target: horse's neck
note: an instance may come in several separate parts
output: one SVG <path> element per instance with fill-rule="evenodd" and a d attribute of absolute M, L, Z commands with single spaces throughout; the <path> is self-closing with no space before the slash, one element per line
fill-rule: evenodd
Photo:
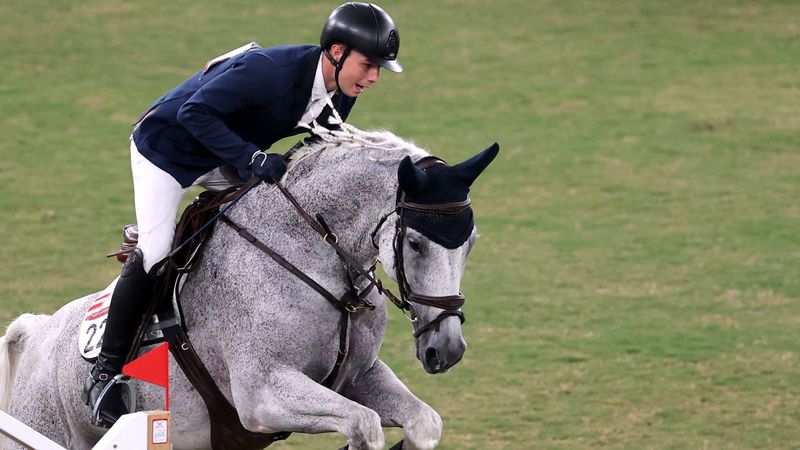
<path fill-rule="evenodd" d="M 345 155 L 344 161 L 330 154 L 309 155 L 309 160 L 298 162 L 312 167 L 299 167 L 295 170 L 290 170 L 284 182 L 287 189 L 311 216 L 321 215 L 339 239 L 341 245 L 365 265 L 375 260 L 376 252 L 371 243 L 370 234 L 378 223 L 381 216 L 394 209 L 396 190 L 396 175 L 398 155 L 394 155 L 386 161 L 378 162 L 366 155 Z M 320 237 L 315 234 L 275 186 L 259 186 L 243 200 L 238 212 L 246 227 L 252 227 L 266 235 L 304 236 L 311 239 L 298 239 L 294 245 L 318 245 Z"/>

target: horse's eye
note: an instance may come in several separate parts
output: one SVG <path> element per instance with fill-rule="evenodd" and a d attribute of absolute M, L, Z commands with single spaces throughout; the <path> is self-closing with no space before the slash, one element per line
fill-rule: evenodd
<path fill-rule="evenodd" d="M 420 242 L 416 241 L 409 240 L 409 246 L 413 252 L 420 253 L 421 248 L 419 243 Z"/>

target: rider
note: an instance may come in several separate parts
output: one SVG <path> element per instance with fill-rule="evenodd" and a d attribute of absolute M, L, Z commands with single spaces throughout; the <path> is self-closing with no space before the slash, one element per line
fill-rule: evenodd
<path fill-rule="evenodd" d="M 358 96 L 378 80 L 381 66 L 396 73 L 404 70 L 396 60 L 399 47 L 399 35 L 393 20 L 383 9 L 373 4 L 349 2 L 335 9 L 324 24 L 319 46 L 307 45 L 264 48 L 251 44 L 209 62 L 205 68 L 154 102 L 137 121 L 131 139 L 131 160 L 139 235 L 137 247 L 129 257 L 114 290 L 101 351 L 83 389 L 83 398 L 93 412 L 99 407 L 99 417 L 92 416 L 94 425 L 111 426 L 127 410 L 123 403 L 121 387 L 112 385 L 107 394 L 100 396 L 103 390 L 121 370 L 132 345 L 135 332 L 147 307 L 155 278 L 153 267 L 168 254 L 173 239 L 175 220 L 180 200 L 190 186 L 201 185 L 215 190 L 241 183 L 254 175 L 268 182 L 282 178 L 287 165 L 278 154 L 264 152 L 275 142 L 285 137 L 303 132 L 313 121 L 332 128 L 347 117 Z"/>

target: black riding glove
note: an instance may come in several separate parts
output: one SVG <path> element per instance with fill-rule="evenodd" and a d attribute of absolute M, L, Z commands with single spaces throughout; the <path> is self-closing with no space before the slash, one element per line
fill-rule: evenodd
<path fill-rule="evenodd" d="M 252 173 L 268 183 L 273 183 L 273 180 L 280 180 L 287 170 L 287 165 L 281 156 L 275 153 L 267 153 L 262 151 L 258 151 L 253 154 L 250 166 Z"/>

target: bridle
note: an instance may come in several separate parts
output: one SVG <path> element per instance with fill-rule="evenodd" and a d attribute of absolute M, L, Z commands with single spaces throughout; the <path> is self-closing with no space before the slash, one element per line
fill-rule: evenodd
<path fill-rule="evenodd" d="M 274 184 L 311 228 L 319 234 L 325 243 L 335 250 L 344 267 L 349 289 L 343 297 L 337 297 L 249 232 L 226 215 L 221 213 L 221 220 L 249 242 L 319 293 L 341 312 L 339 349 L 334 367 L 321 384 L 330 387 L 336 378 L 347 354 L 348 326 L 351 315 L 376 308 L 366 297 L 374 287 L 401 310 L 412 323 L 414 328 L 413 336 L 417 338 L 432 329 L 438 331 L 441 321 L 451 316 L 457 316 L 463 325 L 465 318 L 461 308 L 465 301 L 463 294 L 444 296 L 430 296 L 414 293 L 405 274 L 403 256 L 404 237 L 407 231 L 404 211 L 409 210 L 432 214 L 455 214 L 469 208 L 470 200 L 440 204 L 419 204 L 406 201 L 406 193 L 399 188 L 397 201 L 395 209 L 382 217 L 371 234 L 373 247 L 379 248 L 375 242 L 375 237 L 390 215 L 397 214 L 397 218 L 393 246 L 396 276 L 400 292 L 400 299 L 384 286 L 374 274 L 374 265 L 368 269 L 363 268 L 353 256 L 339 245 L 338 238 L 330 229 L 322 216 L 318 214 L 314 217 L 307 213 L 289 191 L 277 180 L 273 180 Z M 428 323 L 421 325 L 414 303 L 442 309 L 441 313 Z M 437 157 L 426 157 L 414 164 L 422 171 L 436 165 L 447 163 Z M 261 181 L 254 177 L 242 189 L 242 195 Z M 366 280 L 368 285 L 360 291 L 355 287 L 359 278 Z"/>
<path fill-rule="evenodd" d="M 470 206 L 470 199 L 458 202 L 438 204 L 425 204 L 406 202 L 406 192 L 399 189 L 399 194 L 395 210 L 383 216 L 371 235 L 373 247 L 379 248 L 375 241 L 375 237 L 378 231 L 392 214 L 397 214 L 393 244 L 393 249 L 395 261 L 395 272 L 401 298 L 396 298 L 392 293 L 387 291 L 387 297 L 399 308 L 404 312 L 412 323 L 415 329 L 413 336 L 417 338 L 432 329 L 438 331 L 440 322 L 450 316 L 457 316 L 462 324 L 466 321 L 461 308 L 466 300 L 462 293 L 446 296 L 430 296 L 414 293 L 405 274 L 403 250 L 407 226 L 405 222 L 405 211 L 410 210 L 430 214 L 457 214 Z M 414 303 L 444 309 L 434 319 L 424 325 L 420 324 L 419 316 L 414 309 Z M 435 157 L 427 157 L 422 159 L 415 164 L 419 169 L 424 171 L 436 165 L 446 165 L 445 161 Z"/>

